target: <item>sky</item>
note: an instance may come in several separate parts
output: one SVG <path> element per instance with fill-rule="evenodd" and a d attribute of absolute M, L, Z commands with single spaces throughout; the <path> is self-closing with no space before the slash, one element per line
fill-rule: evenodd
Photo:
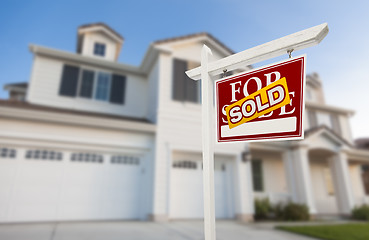
<path fill-rule="evenodd" d="M 237 52 L 241 51 L 322 23 L 328 23 L 330 31 L 326 38 L 317 46 L 294 52 L 293 57 L 307 53 L 307 74 L 317 72 L 322 80 L 327 104 L 354 110 L 355 114 L 350 120 L 354 138 L 369 137 L 369 55 L 369 1 L 335 1 L 331 0 L 285 1 L 207 0 L 181 0 L 129 1 L 125 0 L 115 1 L 84 1 L 80 0 L 68 1 L 38 1 L 2 0 L 0 11 L 0 85 L 16 82 L 24 82 L 29 80 L 32 66 L 32 56 L 27 47 L 31 43 L 67 51 L 76 52 L 77 27 L 85 23 L 104 22 L 121 34 L 126 39 L 118 62 L 139 66 L 150 43 L 157 40 L 200 32 L 209 32 L 227 46 Z M 258 66 L 287 58 L 287 55 L 253 65 Z M 7 98 L 7 92 L 0 88 L 0 98 Z"/>

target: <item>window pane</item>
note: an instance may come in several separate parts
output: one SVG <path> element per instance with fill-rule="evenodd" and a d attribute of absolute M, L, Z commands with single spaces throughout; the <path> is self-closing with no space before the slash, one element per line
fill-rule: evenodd
<path fill-rule="evenodd" d="M 94 76 L 94 72 L 92 71 L 87 70 L 83 70 L 82 75 L 82 80 L 81 84 L 80 91 L 79 95 L 82 97 L 90 98 L 92 97 L 92 93 Z"/>
<path fill-rule="evenodd" d="M 110 75 L 106 73 L 99 72 L 98 75 L 96 90 L 95 94 L 95 98 L 99 100 L 107 101 L 109 96 L 109 89 Z"/>
<path fill-rule="evenodd" d="M 97 43 L 95 43 L 94 48 L 94 55 L 103 56 L 105 56 L 105 44 Z"/>
<path fill-rule="evenodd" d="M 260 160 L 252 160 L 252 169 L 253 183 L 253 187 L 254 191 L 263 191 L 263 180 L 262 165 L 262 161 Z"/>

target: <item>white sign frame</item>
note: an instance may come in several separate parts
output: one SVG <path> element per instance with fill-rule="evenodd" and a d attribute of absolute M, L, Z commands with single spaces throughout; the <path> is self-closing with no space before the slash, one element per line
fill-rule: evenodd
<path fill-rule="evenodd" d="M 231 71 L 242 68 L 251 64 L 279 56 L 295 50 L 299 50 L 319 44 L 325 37 L 329 33 L 328 24 L 325 23 L 320 25 L 292 34 L 235 54 L 213 62 L 209 63 L 209 56 L 212 55 L 211 49 L 204 45 L 201 52 L 201 66 L 190 70 L 186 71 L 187 76 L 194 80 L 202 79 L 201 83 L 202 89 L 202 134 L 203 156 L 203 171 L 204 215 L 204 230 L 205 240 L 216 240 L 215 225 L 215 211 L 214 188 L 214 123 L 213 113 L 213 83 L 212 76 L 221 74 L 224 70 Z"/>

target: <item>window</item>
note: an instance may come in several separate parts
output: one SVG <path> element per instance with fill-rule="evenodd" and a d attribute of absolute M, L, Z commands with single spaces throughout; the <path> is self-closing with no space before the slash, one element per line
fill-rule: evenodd
<path fill-rule="evenodd" d="M 94 72 L 89 70 L 82 70 L 82 75 L 81 84 L 79 92 L 79 96 L 81 97 L 90 98 L 92 97 L 94 81 Z"/>
<path fill-rule="evenodd" d="M 80 69 L 79 67 L 64 65 L 63 70 L 59 92 L 59 94 L 63 96 L 74 97 L 78 96 L 84 98 L 96 99 L 102 101 L 108 101 L 115 104 L 124 104 L 125 102 L 126 80 L 126 76 L 104 72 L 100 72 L 92 70 L 84 69 Z"/>
<path fill-rule="evenodd" d="M 315 111 L 309 110 L 308 113 L 308 118 L 310 129 L 314 128 L 318 126 L 317 116 Z"/>
<path fill-rule="evenodd" d="M 253 183 L 253 187 L 254 191 L 259 192 L 260 192 L 264 191 L 263 176 L 262 165 L 262 161 L 260 160 L 253 160 L 251 161 L 252 165 L 252 171 Z"/>
<path fill-rule="evenodd" d="M 54 151 L 46 150 L 42 150 L 36 149 L 38 150 L 27 150 L 25 158 L 27 159 L 31 159 L 50 160 L 56 160 L 61 161 L 62 159 L 62 154 L 63 153 Z"/>
<path fill-rule="evenodd" d="M 86 153 L 73 153 L 70 160 L 74 162 L 84 162 L 99 163 L 103 163 L 103 156 L 98 154 Z"/>
<path fill-rule="evenodd" d="M 128 156 L 124 156 L 116 155 L 111 157 L 111 163 L 114 164 L 118 164 L 135 165 L 139 165 L 140 163 L 140 159 L 138 157 Z"/>
<path fill-rule="evenodd" d="M 341 135 L 341 129 L 340 125 L 339 118 L 337 115 L 333 114 L 331 114 L 330 117 L 332 129 L 336 134 Z"/>
<path fill-rule="evenodd" d="M 108 73 L 98 72 L 97 82 L 95 92 L 95 99 L 99 100 L 106 101 L 109 99 L 109 92 L 110 76 Z"/>
<path fill-rule="evenodd" d="M 197 169 L 197 163 L 192 161 L 188 161 L 184 160 L 186 161 L 178 161 L 174 162 L 172 166 L 174 167 L 172 168 L 176 168 L 191 169 Z"/>
<path fill-rule="evenodd" d="M 187 101 L 197 103 L 200 99 L 200 91 L 199 93 L 200 85 L 200 81 L 194 81 L 188 78 L 188 77 L 185 73 L 186 70 L 196 67 L 196 64 L 194 63 L 183 61 L 185 60 L 174 59 L 173 64 L 173 73 L 172 99 L 180 101 Z"/>
<path fill-rule="evenodd" d="M 101 56 L 105 56 L 105 53 L 106 45 L 101 43 L 95 43 L 94 46 L 94 55 Z"/>
<path fill-rule="evenodd" d="M 4 148 L 0 148 L 0 158 L 15 158 L 16 156 L 16 150 L 14 149 Z"/>

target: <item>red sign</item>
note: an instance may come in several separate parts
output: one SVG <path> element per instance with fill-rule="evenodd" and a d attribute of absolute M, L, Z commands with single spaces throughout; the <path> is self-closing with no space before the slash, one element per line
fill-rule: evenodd
<path fill-rule="evenodd" d="M 215 82 L 217 120 L 217 142 L 252 141 L 291 140 L 303 139 L 304 135 L 303 123 L 304 101 L 305 71 L 305 66 L 306 56 L 301 56 L 270 65 L 221 79 Z"/>

